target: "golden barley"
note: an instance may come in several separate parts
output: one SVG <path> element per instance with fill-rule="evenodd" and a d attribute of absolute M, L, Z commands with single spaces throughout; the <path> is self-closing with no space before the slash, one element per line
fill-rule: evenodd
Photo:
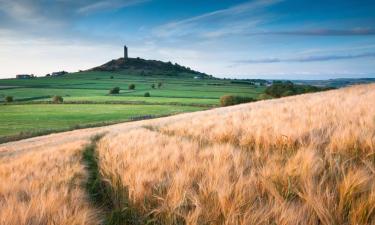
<path fill-rule="evenodd" d="M 98 149 L 101 174 L 105 177 L 116 192 L 122 192 L 121 199 L 117 199 L 120 205 L 125 202 L 146 219 L 153 219 L 163 224 L 321 224 L 375 224 L 374 194 L 375 190 L 375 85 L 363 85 L 322 93 L 310 94 L 219 109 L 149 122 L 144 122 L 145 126 L 134 129 L 128 132 L 108 134 L 99 144 Z"/>

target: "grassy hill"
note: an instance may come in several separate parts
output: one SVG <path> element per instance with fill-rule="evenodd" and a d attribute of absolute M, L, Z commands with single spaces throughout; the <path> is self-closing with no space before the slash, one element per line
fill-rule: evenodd
<path fill-rule="evenodd" d="M 207 224 L 262 224 L 308 225 L 323 224 L 375 224 L 375 141 L 374 137 L 375 123 L 375 85 L 364 85 L 318 93 L 302 95 L 167 117 L 149 121 L 143 121 L 69 132 L 0 145 L 0 178 L 5 185 L 0 186 L 0 217 L 4 224 L 188 224 L 194 225 Z"/>
<path fill-rule="evenodd" d="M 0 111 L 2 115 L 0 119 L 0 142 L 44 133 L 73 129 L 80 127 L 93 126 L 126 121 L 144 117 L 154 117 L 184 112 L 197 111 L 219 106 L 219 98 L 224 95 L 236 95 L 257 98 L 265 91 L 264 87 L 245 84 L 232 83 L 228 80 L 215 79 L 209 76 L 175 64 L 151 60 L 135 59 L 118 59 L 91 70 L 54 77 L 42 77 L 30 79 L 0 79 Z M 52 96 L 61 96 L 65 102 L 60 106 L 51 104 Z M 115 87 L 120 87 L 120 94 L 110 94 L 109 90 Z M 12 96 L 15 101 L 10 104 L 5 104 L 5 96 Z M 128 89 L 131 84 L 135 85 L 135 89 Z M 145 93 L 149 93 L 151 97 L 144 97 Z M 193 79 L 197 75 L 201 79 Z"/>
<path fill-rule="evenodd" d="M 375 83 L 375 78 L 336 78 L 338 79 L 318 80 L 296 80 L 292 81 L 295 82 L 297 84 L 301 84 L 318 86 L 325 87 L 333 87 L 337 88 L 349 86 L 353 85 L 364 84 Z"/>

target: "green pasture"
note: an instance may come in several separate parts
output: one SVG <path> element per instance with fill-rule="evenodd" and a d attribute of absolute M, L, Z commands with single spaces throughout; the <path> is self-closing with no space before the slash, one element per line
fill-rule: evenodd
<path fill-rule="evenodd" d="M 52 129 L 65 129 L 75 126 L 83 126 L 89 124 L 118 122 L 127 120 L 132 117 L 138 117 L 144 115 L 151 115 L 155 116 L 174 113 L 202 110 L 219 106 L 219 98 L 224 95 L 238 95 L 256 98 L 264 92 L 264 87 L 233 83 L 229 80 L 215 79 L 194 79 L 190 76 L 152 76 L 130 75 L 126 73 L 96 72 L 79 72 L 57 77 L 46 77 L 30 79 L 6 79 L 0 80 L 0 114 L 0 136 L 14 135 L 23 132 L 29 132 Z M 55 105 L 43 103 L 50 101 L 51 97 L 57 95 L 62 96 L 67 104 Z M 121 87 L 120 95 L 110 95 L 109 90 L 114 87 Z M 9 105 L 3 104 L 5 96 L 12 96 L 15 101 Z M 135 90 L 128 90 L 129 84 L 135 84 Z M 149 92 L 152 97 L 144 97 L 145 92 Z M 159 82 L 163 83 L 161 87 L 157 87 Z M 152 83 L 157 88 L 151 88 Z"/>
<path fill-rule="evenodd" d="M 112 123 L 124 121 L 145 116 L 157 116 L 202 110 L 202 107 L 184 106 L 154 105 L 129 105 L 107 104 L 42 104 L 26 105 L 0 105 L 0 136 L 4 136 L 15 135 L 21 132 L 38 132 L 44 130 L 61 130 L 73 127 L 77 125 L 83 126 L 92 124 L 105 123 Z"/>
<path fill-rule="evenodd" d="M 0 80 L 0 91 L 0 102 L 6 95 L 13 96 L 16 101 L 43 100 L 47 100 L 56 94 L 68 99 L 81 98 L 90 98 L 90 101 L 100 100 L 113 101 L 119 100 L 123 102 L 123 99 L 117 97 L 143 97 L 145 92 L 149 92 L 154 99 L 147 101 L 158 102 L 179 102 L 183 103 L 196 101 L 201 103 L 217 105 L 219 98 L 223 95 L 240 95 L 257 98 L 264 91 L 264 87 L 258 87 L 247 85 L 237 84 L 233 84 L 228 80 L 209 79 L 201 80 L 196 80 L 189 77 L 157 76 L 123 75 L 125 74 L 102 72 L 83 72 L 81 73 L 75 73 L 59 77 L 48 77 L 25 80 L 15 79 L 10 79 Z M 118 96 L 111 96 L 108 94 L 110 89 L 117 86 L 122 89 Z M 160 81 L 163 87 L 153 89 L 150 85 L 159 83 Z M 135 84 L 135 90 L 128 90 L 129 84 Z M 185 100 L 190 97 L 194 100 Z M 164 99 L 166 98 L 175 98 L 173 99 Z"/>

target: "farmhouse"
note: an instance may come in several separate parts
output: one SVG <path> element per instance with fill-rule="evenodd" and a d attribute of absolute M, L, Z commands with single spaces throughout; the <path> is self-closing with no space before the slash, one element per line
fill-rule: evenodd
<path fill-rule="evenodd" d="M 16 75 L 16 78 L 19 79 L 29 79 L 34 77 L 34 75 L 22 74 Z"/>

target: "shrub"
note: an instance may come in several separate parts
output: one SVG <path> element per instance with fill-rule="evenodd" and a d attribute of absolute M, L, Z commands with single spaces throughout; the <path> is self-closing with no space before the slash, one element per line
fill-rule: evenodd
<path fill-rule="evenodd" d="M 135 88 L 135 84 L 130 84 L 128 87 L 129 90 L 134 90 Z"/>
<path fill-rule="evenodd" d="M 281 93 L 281 97 L 283 97 L 295 95 L 295 92 L 292 90 L 287 90 Z"/>
<path fill-rule="evenodd" d="M 149 92 L 145 92 L 147 93 L 144 93 L 144 97 L 151 97 L 150 93 Z"/>
<path fill-rule="evenodd" d="M 52 101 L 54 103 L 63 103 L 63 97 L 59 96 L 53 96 Z"/>
<path fill-rule="evenodd" d="M 293 93 L 296 93 L 296 89 L 294 84 L 292 82 L 288 81 L 282 82 L 284 81 L 274 81 L 272 85 L 266 88 L 265 93 L 271 96 L 278 98 L 284 96 L 286 96 L 286 94 L 293 95 Z M 287 92 L 289 93 L 286 93 Z"/>
<path fill-rule="evenodd" d="M 158 88 L 161 88 L 162 86 L 162 82 L 158 82 Z"/>
<path fill-rule="evenodd" d="M 4 99 L 4 101 L 8 103 L 13 102 L 13 96 L 5 96 Z"/>
<path fill-rule="evenodd" d="M 120 88 L 119 87 L 115 87 L 111 89 L 110 88 L 109 94 L 119 94 L 120 92 Z"/>
<path fill-rule="evenodd" d="M 239 96 L 225 95 L 220 98 L 220 102 L 221 106 L 227 106 L 239 104 L 243 103 L 252 102 L 256 100 L 250 97 Z"/>
<path fill-rule="evenodd" d="M 260 100 L 266 100 L 274 98 L 273 97 L 265 93 L 261 94 L 258 96 L 259 101 Z"/>
<path fill-rule="evenodd" d="M 153 89 L 155 89 L 155 84 L 152 84 L 151 87 Z"/>
<path fill-rule="evenodd" d="M 302 94 L 305 93 L 309 93 L 328 90 L 332 89 L 333 88 L 325 87 L 318 87 L 310 85 L 293 84 L 295 83 L 288 81 L 274 81 L 272 85 L 266 88 L 265 92 L 266 94 L 276 98 L 289 96 L 294 95 Z"/>
<path fill-rule="evenodd" d="M 110 76 L 110 79 L 114 79 L 114 76 Z"/>

